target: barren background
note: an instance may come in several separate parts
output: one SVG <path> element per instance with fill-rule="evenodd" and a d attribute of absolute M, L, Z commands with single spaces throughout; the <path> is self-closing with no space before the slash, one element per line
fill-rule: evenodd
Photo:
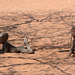
<path fill-rule="evenodd" d="M 75 75 L 75 58 L 73 58 L 65 59 L 66 56 L 68 52 L 64 52 L 60 53 L 55 51 L 64 50 L 69 50 L 70 48 L 70 30 L 75 23 L 75 1 L 73 0 L 11 0 L 0 0 L 0 32 L 4 31 L 8 32 L 9 36 L 9 40 L 8 41 L 12 44 L 16 46 L 24 45 L 23 44 L 24 36 L 27 36 L 30 43 L 29 44 L 31 45 L 32 49 L 36 49 L 35 54 L 31 54 L 13 53 L 8 53 L 0 54 L 0 75 Z M 1 44 L 0 47 L 1 49 Z"/>

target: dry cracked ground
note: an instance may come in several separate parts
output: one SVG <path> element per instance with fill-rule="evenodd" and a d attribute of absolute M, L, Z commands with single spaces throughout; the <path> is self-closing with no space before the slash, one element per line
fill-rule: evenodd
<path fill-rule="evenodd" d="M 70 30 L 75 23 L 75 11 L 70 9 L 63 9 L 65 10 L 57 11 L 53 11 L 55 10 L 49 11 L 31 12 L 24 11 L 6 12 L 1 12 L 0 15 L 0 32 L 4 31 L 8 32 L 9 36 L 8 42 L 9 40 L 9 42 L 17 47 L 18 46 L 23 45 L 23 41 L 25 36 L 27 36 L 30 43 L 29 44 L 31 45 L 32 49 L 34 49 L 36 50 L 34 54 L 30 54 L 14 53 L 8 53 L 0 54 L 0 75 L 75 75 L 75 57 L 73 58 L 65 59 L 68 52 L 62 52 L 60 53 L 56 51 L 64 50 L 68 50 L 70 49 L 70 45 L 71 39 Z M 0 47 L 1 48 L 2 48 L 1 44 Z"/>

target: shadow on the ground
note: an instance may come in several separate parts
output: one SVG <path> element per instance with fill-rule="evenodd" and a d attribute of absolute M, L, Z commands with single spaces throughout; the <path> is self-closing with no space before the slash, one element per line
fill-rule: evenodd
<path fill-rule="evenodd" d="M 55 69 L 57 69 L 61 71 L 64 75 L 72 75 L 68 73 L 64 70 L 58 67 L 59 64 L 67 65 L 71 65 L 70 66 L 75 64 L 75 59 L 71 61 L 67 60 L 68 59 L 63 59 L 59 58 L 57 54 L 54 52 L 53 51 L 50 55 L 49 53 L 53 50 L 57 49 L 58 51 L 62 50 L 63 47 L 65 49 L 63 50 L 70 48 L 69 45 L 70 41 L 69 43 L 70 37 L 70 31 L 71 27 L 75 25 L 75 16 L 74 11 L 69 10 L 67 11 L 59 11 L 51 13 L 50 11 L 47 15 L 43 15 L 46 17 L 41 19 L 40 19 L 34 16 L 36 15 L 32 14 L 24 14 L 26 13 L 19 14 L 14 15 L 16 16 L 11 16 L 5 15 L 7 16 L 1 16 L 0 21 L 1 19 L 1 24 L 0 29 L 2 29 L 7 32 L 12 34 L 13 39 L 10 39 L 9 42 L 13 42 L 17 41 L 18 43 L 17 43 L 18 45 L 22 43 L 19 43 L 20 42 L 24 40 L 22 39 L 26 36 L 30 38 L 30 41 L 32 48 L 38 48 L 34 51 L 39 51 L 40 49 L 42 54 L 43 52 L 48 50 L 47 54 L 46 56 L 42 55 L 39 52 L 39 54 L 35 56 L 35 53 L 33 56 L 29 56 L 29 58 L 28 58 L 24 56 L 22 57 L 18 55 L 18 57 L 8 56 L 0 56 L 0 59 L 3 59 L 3 61 L 1 62 L 0 63 L 1 64 L 3 65 L 0 65 L 0 69 L 3 68 L 7 69 L 8 73 L 6 74 L 4 70 L 3 72 L 1 69 L 0 73 L 3 75 L 15 75 L 14 74 L 19 72 L 20 71 L 15 71 L 14 68 L 15 66 L 19 66 L 22 65 L 20 66 L 28 65 L 30 66 L 35 64 L 37 63 L 31 63 L 33 62 L 27 63 L 19 63 L 21 64 L 13 63 L 13 65 L 11 61 L 6 65 L 2 63 L 5 62 L 5 60 L 10 59 L 23 59 L 23 60 L 27 59 L 34 60 L 38 62 L 40 62 L 36 64 L 41 65 L 41 64 L 43 65 L 47 64 L 48 65 Z M 26 28 L 21 31 L 20 29 L 19 26 L 26 26 Z M 16 37 L 17 35 L 18 39 L 14 38 L 15 35 Z M 17 28 L 19 28 L 20 31 L 18 31 L 17 32 Z M 49 25 L 45 24 L 48 23 L 46 22 L 50 23 Z M 42 45 L 39 44 L 42 43 Z M 45 60 L 45 62 L 42 61 Z M 50 25 L 51 24 L 52 22 L 52 25 Z M 29 31 L 27 30 L 30 29 Z M 35 25 L 34 23 L 35 21 Z M 1 54 L 1 50 L 0 52 Z M 68 69 L 70 69 L 69 67 Z M 11 24 L 12 23 L 14 24 Z M 39 42 L 41 43 L 38 43 Z M 39 56 L 40 55 L 42 56 Z M 37 57 L 38 56 L 40 57 Z"/>

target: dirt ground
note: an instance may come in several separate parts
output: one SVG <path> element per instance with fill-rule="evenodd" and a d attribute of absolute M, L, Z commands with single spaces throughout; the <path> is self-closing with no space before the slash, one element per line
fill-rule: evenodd
<path fill-rule="evenodd" d="M 70 30 L 75 24 L 75 1 L 73 0 L 36 0 L 15 0 L 6 0 L 6 2 L 4 2 L 4 0 L 3 0 L 1 1 L 0 2 L 0 32 L 4 31 L 8 33 L 9 34 L 9 38 L 8 41 L 12 44 L 16 46 L 16 47 L 19 46 L 23 45 L 24 37 L 27 36 L 30 43 L 29 43 L 32 48 L 36 50 L 34 54 L 30 54 L 14 53 L 3 53 L 5 54 L 0 53 L 0 75 L 75 75 L 75 67 L 74 69 L 75 61 L 75 56 L 74 58 L 70 57 L 69 59 L 65 59 L 68 52 L 58 52 L 56 51 L 64 50 L 68 50 L 70 49 L 70 45 L 71 39 Z M 0 50 L 2 47 L 2 45 L 0 45 Z"/>

